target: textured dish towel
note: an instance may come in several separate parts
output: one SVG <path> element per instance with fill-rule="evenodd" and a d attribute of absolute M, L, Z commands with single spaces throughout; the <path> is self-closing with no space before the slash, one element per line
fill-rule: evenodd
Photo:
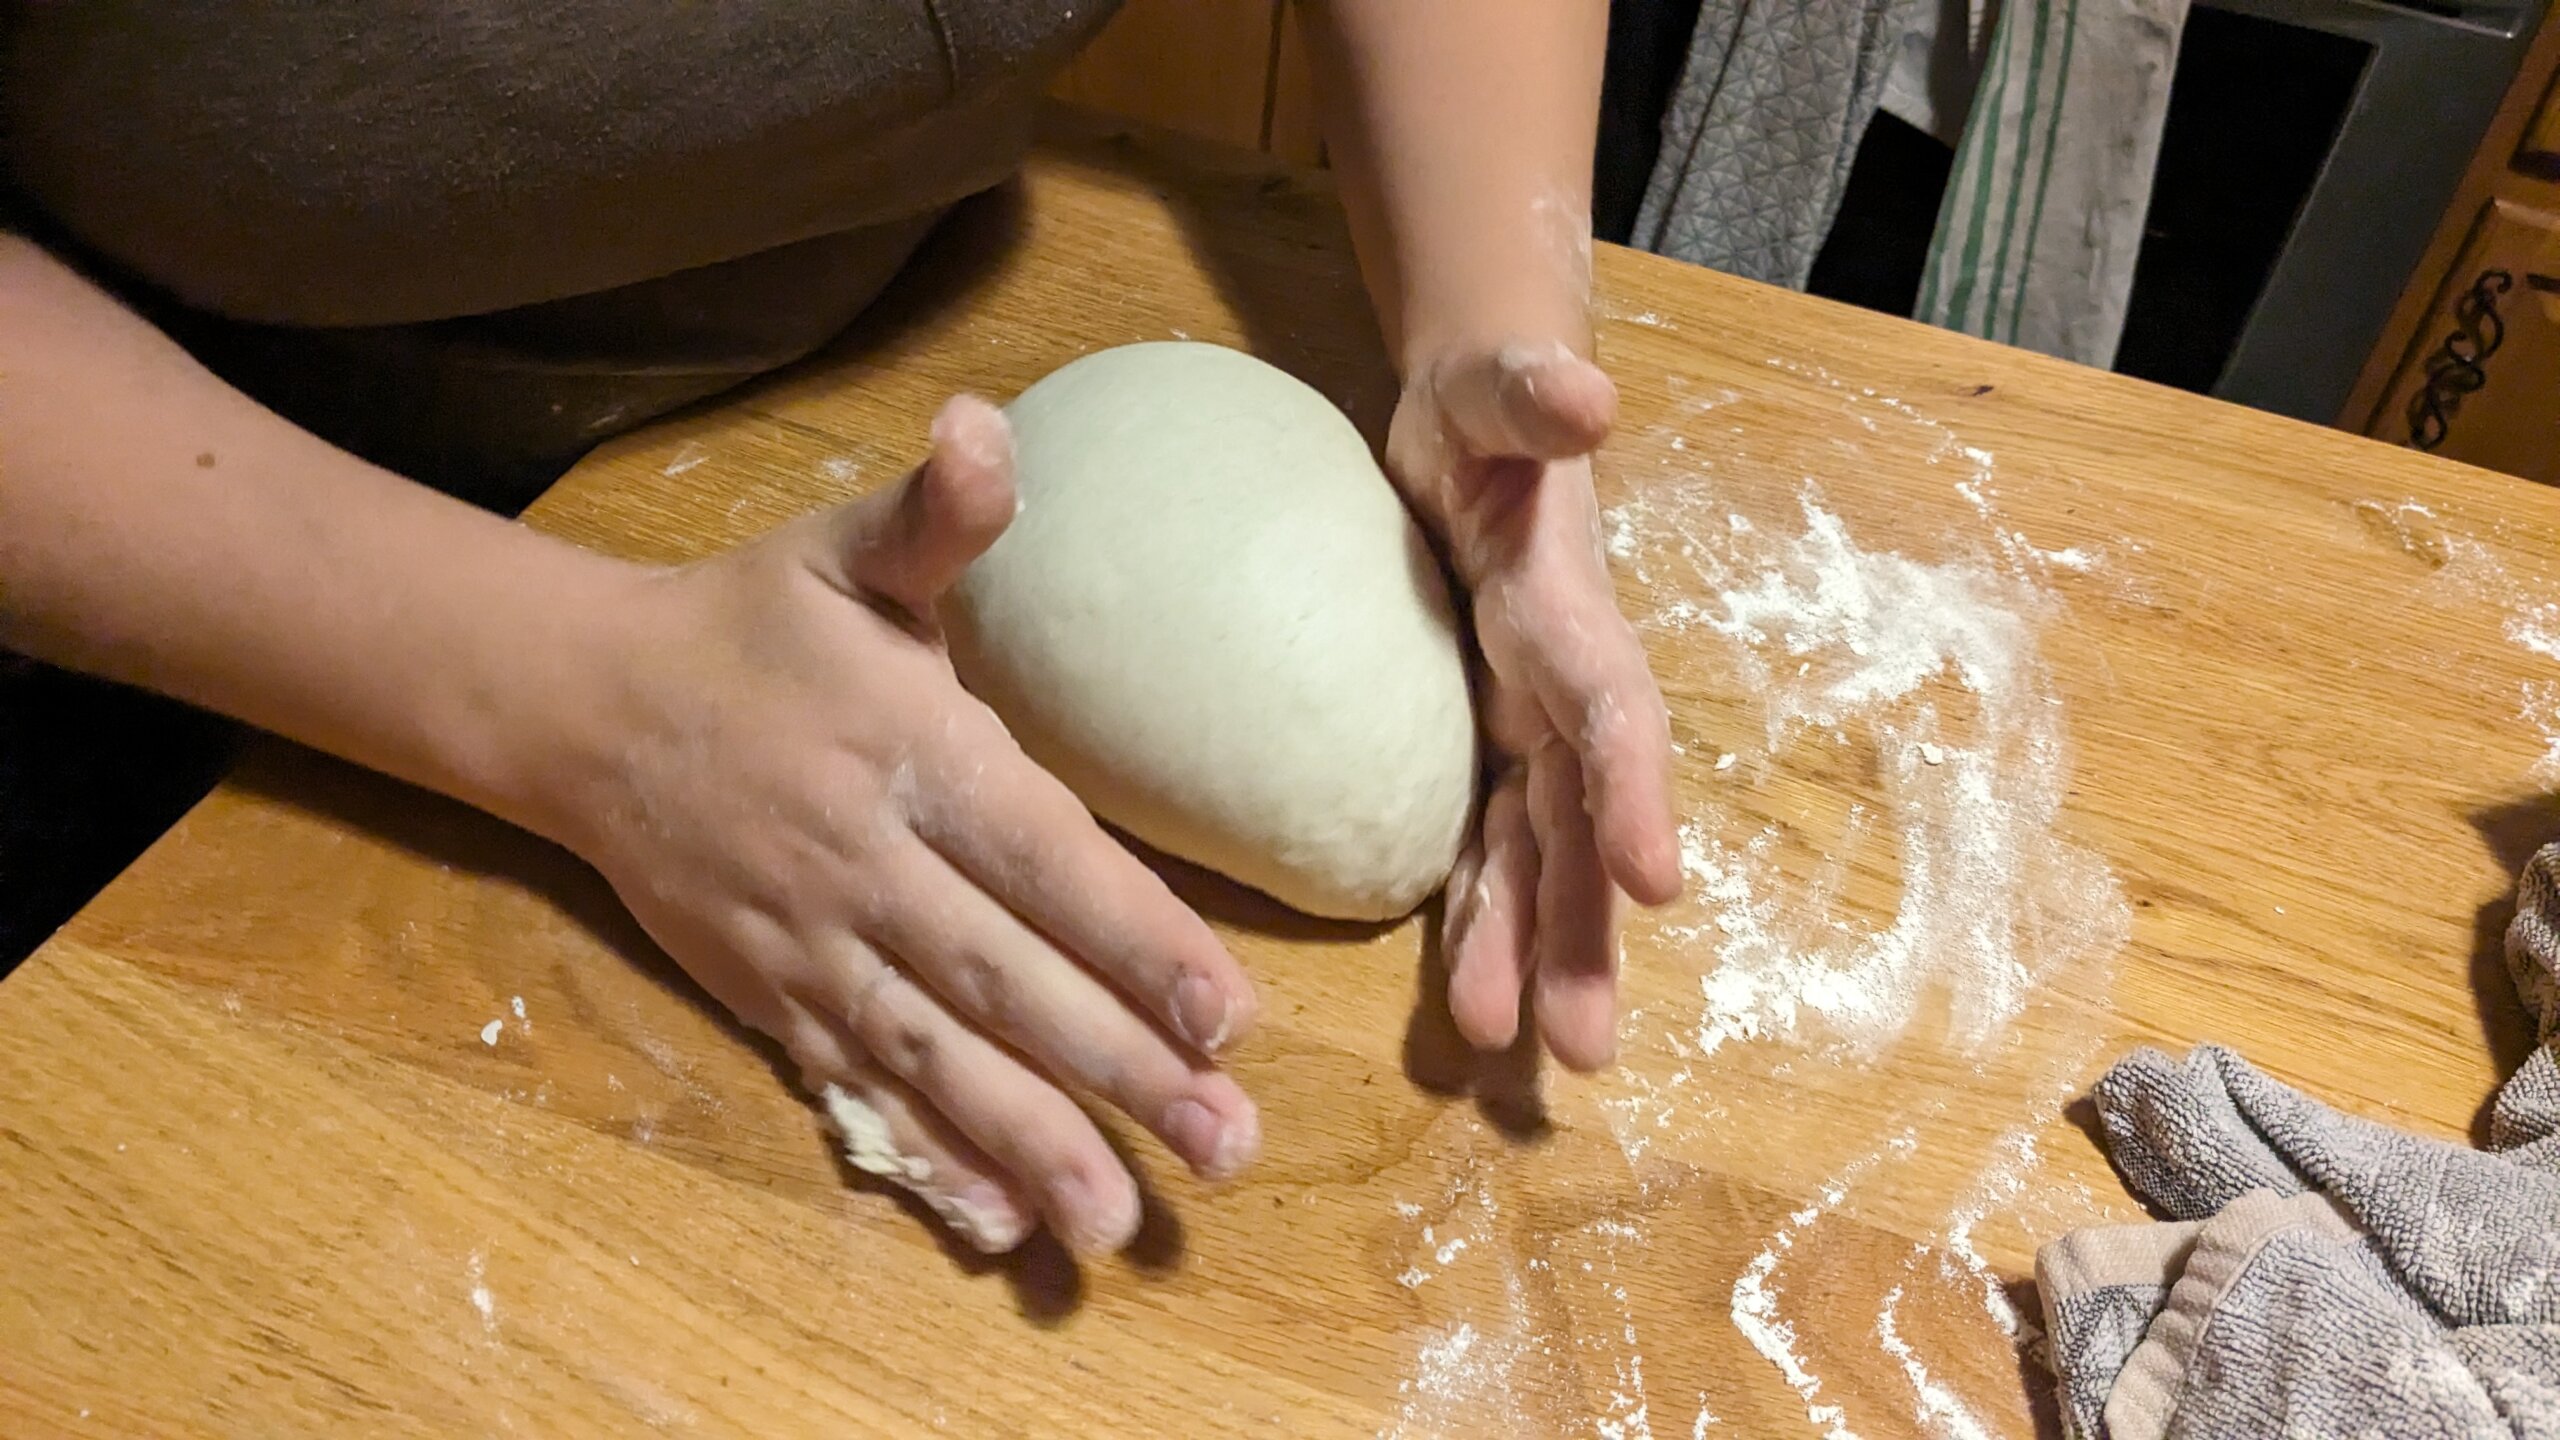
<path fill-rule="evenodd" d="M 2067 1429 L 2074 1437 L 2480 1436 L 2560 1437 L 2560 845 L 2539 852 L 2524 872 L 2505 953 L 2517 989 L 2538 1023 L 2538 1047 L 2497 1096 L 2488 1152 L 2414 1136 L 2322 1106 L 2217 1047 L 2201 1047 L 2182 1062 L 2152 1049 L 2132 1054 L 2101 1078 L 2094 1092 L 2110 1154 L 2132 1188 L 2175 1222 L 2083 1230 L 2043 1248 L 2037 1266 Z"/>
<path fill-rule="evenodd" d="M 1993 23 L 1987 65 L 1965 122 L 1914 314 L 1915 319 L 2100 367 L 2111 366 L 2123 331 L 2188 0 L 2009 0 Z M 1935 37 L 1960 71 L 1970 31 L 1948 24 Z"/>
<path fill-rule="evenodd" d="M 1703 0 L 1686 63 L 1663 120 L 1660 150 L 1630 238 L 1635 246 L 1742 276 L 1802 289 L 1830 225 L 1915 0 Z"/>

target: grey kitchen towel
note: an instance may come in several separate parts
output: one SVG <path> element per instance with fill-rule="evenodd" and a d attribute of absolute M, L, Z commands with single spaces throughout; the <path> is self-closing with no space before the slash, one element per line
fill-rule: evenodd
<path fill-rule="evenodd" d="M 2202 1227 L 2201 1223 L 2172 1223 L 2085 1227 L 2043 1247 L 2037 1258 L 2038 1285 L 2047 1316 L 2047 1345 L 2055 1360 L 2065 1429 L 2072 1436 L 2093 1437 L 2102 1434 L 2102 1419 L 2115 1381 L 2166 1301 Z"/>
<path fill-rule="evenodd" d="M 2125 321 L 2188 0 L 2006 0 L 1993 23 L 1985 69 L 1968 109 L 1914 316 L 1930 323 L 2100 367 L 2112 365 Z M 1959 28 L 1938 42 L 1956 51 L 1945 63 L 1961 76 L 1970 32 Z"/>
<path fill-rule="evenodd" d="M 2045 1247 L 2037 1263 L 2067 1429 L 2079 1437 L 2374 1435 L 2560 1437 L 2560 992 L 2560 845 L 2538 853 L 2523 874 L 2504 955 L 2518 992 L 2537 1021 L 2539 1045 L 2497 1096 L 2489 1151 L 2414 1136 L 2336 1111 L 2264 1075 L 2227 1050 L 2202 1046 L 2182 1061 L 2146 1048 L 2115 1065 L 2094 1090 L 2110 1155 L 2136 1194 L 2171 1217 L 2171 1224 L 2083 1230 Z"/>
<path fill-rule="evenodd" d="M 1635 246 L 1753 279 L 1802 289 L 1836 211 L 1860 142 L 1872 118 L 1914 0 L 1703 0 L 1686 63 L 1663 119 L 1660 151 L 1630 238 Z"/>

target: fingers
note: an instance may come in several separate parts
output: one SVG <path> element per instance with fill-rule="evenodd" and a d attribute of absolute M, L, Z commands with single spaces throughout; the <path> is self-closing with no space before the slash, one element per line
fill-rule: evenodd
<path fill-rule="evenodd" d="M 1452 437 L 1467 452 L 1478 457 L 1520 457 L 1547 460 L 1566 459 L 1589 454 L 1606 438 L 1616 416 L 1616 392 L 1604 373 L 1560 343 L 1541 346 L 1514 344 L 1471 352 L 1436 368 L 1428 381 Z"/>
<path fill-rule="evenodd" d="M 929 617 L 937 600 L 1009 525 L 1015 509 L 1011 431 L 1002 413 L 977 396 L 959 395 L 946 402 L 933 423 L 931 456 L 893 491 L 838 511 L 824 530 L 821 570 L 838 588 L 886 601 L 919 620 Z"/>
<path fill-rule="evenodd" d="M 1614 610 L 1600 620 L 1590 645 L 1561 663 L 1568 668 L 1587 666 L 1589 672 L 1561 680 L 1548 702 L 1577 758 L 1587 819 L 1605 875 L 1643 905 L 1662 905 L 1678 897 L 1680 882 L 1676 828 L 1672 820 L 1670 744 L 1667 712 L 1640 645 Z"/>
<path fill-rule="evenodd" d="M 891 887 L 903 897 L 875 932 L 877 940 L 931 986 L 947 1007 L 1042 1068 L 1049 1077 L 1093 1093 L 1146 1126 L 1197 1172 L 1210 1179 L 1227 1179 L 1240 1171 L 1259 1151 L 1260 1129 L 1255 1109 L 1234 1080 L 1186 1054 L 1101 981 L 1065 956 L 933 851 L 917 844 L 892 862 Z"/>
<path fill-rule="evenodd" d="M 1535 1014 L 1548 1049 L 1568 1068 L 1589 1072 L 1605 1067 L 1614 1056 L 1618 958 L 1614 925 L 1615 892 L 1602 865 L 1585 808 L 1581 767 L 1567 747 L 1551 744 L 1529 757 L 1528 811 L 1537 846 L 1536 935 L 1533 947 Z"/>
<path fill-rule="evenodd" d="M 1064 1093 L 985 1037 L 961 1024 L 942 1004 L 868 946 L 846 936 L 831 943 L 824 958 L 832 975 L 823 992 L 793 997 L 840 1028 L 850 1048 L 917 1093 L 1037 1203 L 1058 1236 L 1080 1253 L 1098 1254 L 1120 1249 L 1135 1235 L 1142 1214 L 1135 1183 L 1090 1119 Z"/>
<path fill-rule="evenodd" d="M 971 781 L 929 788 L 914 799 L 910 821 L 929 845 L 975 883 L 1206 1056 L 1224 1053 L 1252 1025 L 1258 1009 L 1254 991 L 1244 972 L 1205 924 L 1153 873 L 1107 834 L 1065 787 L 1021 755 L 986 717 L 984 734 L 963 728 L 952 736 L 954 752 L 941 758 L 942 769 Z"/>
<path fill-rule="evenodd" d="M 1478 1049 L 1498 1052 L 1516 1040 L 1534 925 L 1539 856 L 1529 823 L 1525 769 L 1515 767 L 1498 781 L 1486 803 L 1478 835 L 1449 881 L 1444 942 L 1449 965 L 1449 1001 L 1452 1018 L 1461 1035 Z"/>
<path fill-rule="evenodd" d="M 1521 668 L 1548 722 L 1578 758 L 1588 819 L 1606 875 L 1640 903 L 1659 906 L 1677 897 L 1680 883 L 1676 828 L 1672 820 L 1669 717 L 1640 642 L 1613 603 L 1606 577 L 1576 578 L 1563 556 L 1552 550 L 1539 557 L 1533 575 L 1515 582 L 1522 593 L 1505 605 L 1504 620 L 1519 631 Z"/>
<path fill-rule="evenodd" d="M 1026 1240 L 1037 1222 L 1037 1209 L 1016 1195 L 984 1155 L 909 1088 L 849 1058 L 831 1070 L 811 1072 L 810 1082 L 838 1136 L 847 1162 L 916 1196 L 962 1241 L 984 1254 L 1008 1253 Z"/>

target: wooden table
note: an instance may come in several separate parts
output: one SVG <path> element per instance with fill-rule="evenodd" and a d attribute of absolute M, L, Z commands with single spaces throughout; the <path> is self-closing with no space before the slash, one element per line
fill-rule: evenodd
<path fill-rule="evenodd" d="M 2535 779 L 2550 662 L 2532 607 L 2560 594 L 2560 497 L 2521 483 L 1637 255 L 1606 251 L 1597 268 L 1626 416 L 1601 468 L 1627 608 L 1643 620 L 1676 715 L 1693 894 L 1631 929 L 1624 1068 L 1592 1082 L 1465 1064 L 1430 1005 L 1420 925 L 1371 933 L 1296 923 L 1188 876 L 1263 988 L 1267 1020 L 1239 1064 L 1266 1117 L 1267 1158 L 1230 1188 L 1198 1188 L 1139 1136 L 1155 1214 L 1134 1254 L 1079 1270 L 1049 1247 L 994 1266 L 961 1256 L 842 1166 L 770 1051 L 722 1020 L 569 858 L 457 807 L 282 746 L 268 746 L 0 990 L 0 1427 L 12 1435 L 1566 1435 L 2030 1433 L 2033 1247 L 2078 1223 L 2135 1216 L 2071 1102 L 2127 1047 L 2218 1040 L 2336 1103 L 2431 1134 L 2462 1137 L 2526 1042 L 2494 957 L 2512 870 L 2560 821 Z M 1312 185 L 1103 139 L 1053 149 L 1009 201 L 977 207 L 903 296 L 820 363 L 594 456 L 529 519 L 592 546 L 664 561 L 700 555 L 899 475 L 949 390 L 1007 395 L 1079 352 L 1176 333 L 1246 345 L 1323 385 L 1374 430 L 1389 387 L 1330 200 Z M 1999 675 L 1940 674 L 1899 699 L 1773 731 L 1772 710 L 1869 661 L 1831 642 L 1732 635 L 1737 593 L 1803 572 L 1809 476 L 1864 573 L 1999 619 Z M 1785 1014 L 1785 955 L 1885 961 L 1861 994 L 1909 1016 Z M 1766 983 L 1740 999 L 1701 988 L 1708 975 Z"/>

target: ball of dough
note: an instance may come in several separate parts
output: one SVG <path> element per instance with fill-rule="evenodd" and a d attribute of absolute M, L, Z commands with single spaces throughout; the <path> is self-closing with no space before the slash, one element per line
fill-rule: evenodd
<path fill-rule="evenodd" d="M 1102 351 L 1056 370 L 1010 405 L 1021 510 L 1007 531 L 956 587 L 945 613 L 957 673 L 1002 718 L 1028 753 L 1064 781 L 1097 815 L 1156 847 L 1217 871 L 1314 915 L 1375 921 L 1408 913 L 1446 877 L 1470 821 L 1476 777 L 1476 729 L 1448 585 L 1424 538 L 1351 422 L 1315 389 L 1237 350 L 1199 343 L 1148 343 Z"/>

